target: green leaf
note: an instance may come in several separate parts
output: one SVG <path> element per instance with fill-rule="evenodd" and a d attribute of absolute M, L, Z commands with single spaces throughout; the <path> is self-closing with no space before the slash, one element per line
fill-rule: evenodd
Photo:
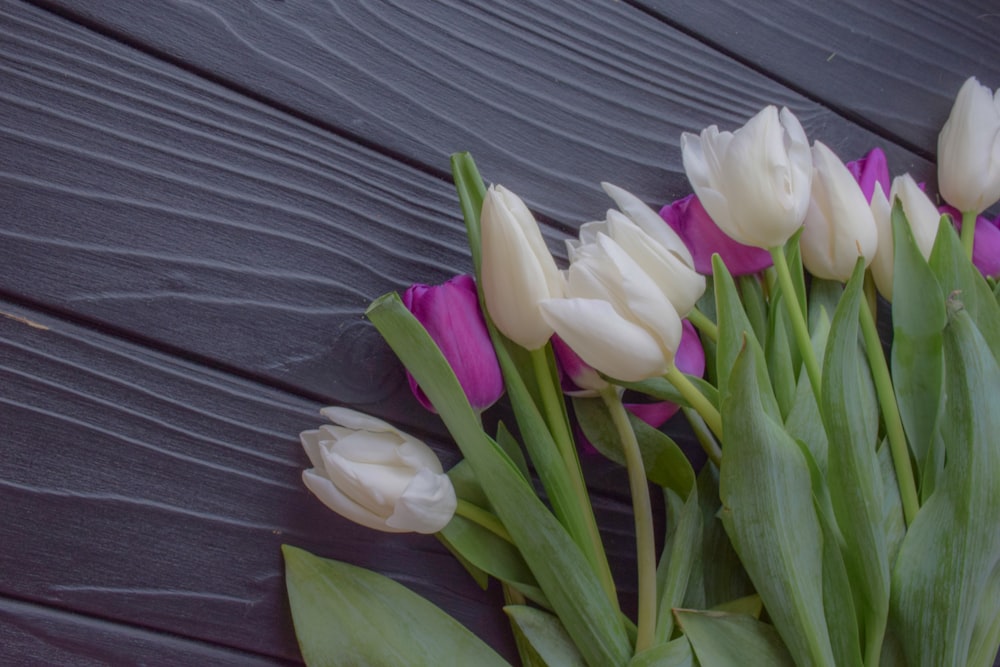
<path fill-rule="evenodd" d="M 965 254 L 955 229 L 947 217 L 943 217 L 929 262 L 944 294 L 954 294 L 963 305 L 979 329 L 996 359 L 1000 360 L 1000 309 L 992 291 L 987 282 Z"/>
<path fill-rule="evenodd" d="M 456 515 L 438 535 L 450 550 L 477 569 L 499 580 L 506 582 L 535 602 L 546 607 L 550 606 L 524 559 L 516 547 L 483 527 L 463 517 Z"/>
<path fill-rule="evenodd" d="M 754 593 L 754 589 L 742 564 L 732 545 L 719 517 L 721 506 L 719 498 L 718 471 L 712 463 L 705 463 L 696 480 L 699 507 L 701 512 L 702 534 L 701 544 L 693 548 L 691 572 L 683 604 L 686 608 L 711 608 Z"/>
<path fill-rule="evenodd" d="M 737 356 L 743 348 L 746 340 L 752 341 L 751 350 L 758 358 L 753 365 L 756 376 L 750 380 L 759 383 L 764 408 L 773 417 L 777 418 L 781 414 L 767 374 L 762 351 L 741 303 L 733 279 L 724 263 L 718 255 L 713 255 L 713 268 L 719 335 L 716 363 L 720 389 L 729 385 L 729 377 Z"/>
<path fill-rule="evenodd" d="M 782 418 L 787 418 L 795 403 L 797 382 L 790 336 L 791 332 L 786 308 L 778 307 L 772 310 L 769 335 L 766 339 L 765 356 L 770 377 Z M 774 301 L 780 306 L 780 297 Z"/>
<path fill-rule="evenodd" d="M 695 474 L 689 460 L 677 444 L 668 436 L 629 413 L 629 420 L 636 435 L 648 479 L 659 486 L 672 489 L 685 498 L 694 486 Z M 587 398 L 575 397 L 573 401 L 574 411 L 584 435 L 604 456 L 624 466 L 625 459 L 618 433 L 611 420 L 610 414 L 603 400 L 599 398 Z"/>
<path fill-rule="evenodd" d="M 759 595 L 753 594 L 713 606 L 710 610 L 735 614 L 739 614 L 748 615 L 759 620 L 763 610 L 763 603 Z"/>
<path fill-rule="evenodd" d="M 1000 566 L 994 569 L 987 586 L 983 593 L 983 598 L 985 602 L 980 609 L 972 635 L 968 665 L 974 667 L 992 667 L 1000 645 L 1000 616 L 996 604 L 990 605 L 989 601 L 1000 600 Z"/>
<path fill-rule="evenodd" d="M 766 346 L 771 330 L 769 323 L 767 302 L 764 297 L 760 281 L 756 275 L 743 275 L 735 278 L 736 283 L 747 318 L 752 327 L 755 335 L 762 345 Z"/>
<path fill-rule="evenodd" d="M 549 613 L 535 608 L 522 605 L 506 605 L 504 610 L 516 628 L 528 642 L 542 664 L 551 667 L 582 667 L 586 664 L 558 618 Z"/>
<path fill-rule="evenodd" d="M 822 532 L 814 506 L 808 464 L 800 448 L 765 407 L 764 386 L 758 379 L 758 355 L 753 353 L 753 341 L 746 341 L 734 361 L 728 384 L 723 391 L 722 410 L 723 428 L 726 433 L 738 433 L 739 437 L 727 438 L 720 475 L 720 497 L 723 504 L 722 521 L 731 540 L 788 649 L 799 663 L 831 667 L 835 664 L 824 616 L 822 588 L 823 565 Z"/>
<path fill-rule="evenodd" d="M 627 667 L 698 667 L 700 664 L 695 657 L 688 638 L 681 636 L 676 639 L 666 643 L 656 645 L 635 655 Z"/>
<path fill-rule="evenodd" d="M 837 444 L 828 451 L 827 479 L 835 517 L 844 541 L 843 557 L 848 579 L 857 604 L 858 623 L 864 634 L 867 662 L 872 664 L 880 652 L 887 621 L 890 588 L 888 555 L 882 523 L 884 514 L 882 481 L 876 450 L 878 442 L 878 414 L 874 386 L 859 339 L 859 309 L 868 306 L 861 301 L 865 267 L 860 258 L 835 313 L 825 357 L 822 386 L 823 420 L 829 442 Z"/>
<path fill-rule="evenodd" d="M 613 383 L 625 388 L 684 407 L 691 408 L 691 404 L 676 388 L 673 384 L 663 377 L 656 377 L 636 382 L 628 382 L 615 379 L 610 379 Z M 717 388 L 704 379 L 693 375 L 684 374 L 688 379 L 717 409 L 719 404 L 719 397 Z"/>
<path fill-rule="evenodd" d="M 656 640 L 662 643 L 670 639 L 674 629 L 673 616 L 670 610 L 680 606 L 684 600 L 693 564 L 696 545 L 700 545 L 702 538 L 702 518 L 697 496 L 697 487 L 693 487 L 690 494 L 681 506 L 679 512 L 672 512 L 673 528 L 669 534 L 658 568 L 657 579 L 663 582 L 659 588 L 659 611 L 655 633 Z M 668 507 L 676 507 L 681 504 L 681 498 L 668 488 L 665 492 Z"/>
<path fill-rule="evenodd" d="M 882 502 L 883 514 L 881 524 L 885 538 L 887 558 L 889 563 L 895 563 L 899 547 L 906 533 L 906 527 L 901 496 L 890 449 L 887 439 L 883 439 L 877 452 L 878 461 L 882 480 L 883 498 Z"/>
<path fill-rule="evenodd" d="M 496 442 L 511 459 L 517 468 L 527 480 L 530 476 L 528 465 L 523 452 L 515 437 L 511 433 L 502 421 L 498 424 Z"/>
<path fill-rule="evenodd" d="M 785 427 L 789 435 L 807 445 L 820 471 L 825 472 L 826 468 L 829 444 L 806 368 L 802 367 L 799 372 L 794 402 L 791 411 L 786 418 Z M 822 364 L 823 356 L 830 330 L 830 319 L 824 308 L 820 308 L 816 317 L 816 322 L 812 330 L 811 341 L 819 363 Z"/>
<path fill-rule="evenodd" d="M 469 404 L 452 370 L 428 334 L 404 306 L 397 294 L 389 294 L 375 301 L 366 313 L 403 363 L 418 381 L 471 466 L 493 509 L 510 533 L 547 598 L 590 665 L 603 667 L 626 664 L 632 653 L 618 613 L 597 579 L 589 562 L 560 523 L 545 506 L 511 460 L 481 428 L 478 416 Z"/>
<path fill-rule="evenodd" d="M 348 564 L 320 558 L 289 545 L 283 545 L 288 595 L 297 637 L 304 660 L 311 667 L 350 665 L 380 667 L 403 665 L 437 667 L 442 664 L 458 664 L 499 666 L 509 664 L 474 634 L 433 604 L 401 585 L 379 574 Z"/>
<path fill-rule="evenodd" d="M 772 667 L 794 667 L 795 663 L 774 627 L 756 620 L 751 616 L 708 611 L 677 610 L 675 614 L 700 663 L 712 667 L 745 667 L 750 664 Z"/>
<path fill-rule="evenodd" d="M 483 203 L 486 193 L 486 188 L 470 153 L 466 152 L 462 152 L 451 155 L 451 169 L 467 231 L 467 237 L 473 261 L 474 273 L 478 281 L 480 275 L 481 257 L 481 237 L 479 221 Z"/>
<path fill-rule="evenodd" d="M 823 606 L 832 648 L 838 667 L 861 667 L 862 659 L 857 616 L 850 582 L 843 553 L 843 537 L 835 519 L 831 494 L 825 478 L 804 442 L 797 441 L 809 467 L 815 507 L 822 531 L 823 565 Z"/>
<path fill-rule="evenodd" d="M 917 464 L 918 472 L 923 470 L 935 433 L 942 403 L 943 368 L 942 363 L 942 332 L 946 323 L 945 301 L 940 286 L 917 246 L 901 206 L 897 201 L 892 213 L 894 260 L 892 313 L 894 330 L 891 358 L 892 375 L 903 425 Z"/>
<path fill-rule="evenodd" d="M 892 574 L 891 609 L 895 627 L 911 667 L 958 666 L 969 664 L 973 634 L 980 619 L 1000 616 L 1000 596 L 987 597 L 1000 559 L 1000 449 L 995 438 L 1000 431 L 1000 367 L 968 313 L 961 309 L 951 317 L 944 336 L 945 384 L 948 406 L 942 417 L 942 432 L 947 434 L 947 462 L 935 491 L 920 510 L 902 542 Z"/>

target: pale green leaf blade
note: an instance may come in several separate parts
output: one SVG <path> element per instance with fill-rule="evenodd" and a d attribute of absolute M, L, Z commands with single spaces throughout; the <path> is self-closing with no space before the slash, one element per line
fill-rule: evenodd
<path fill-rule="evenodd" d="M 311 667 L 337 667 L 347 664 L 362 667 L 387 667 L 399 665 L 438 667 L 443 664 L 462 664 L 498 667 L 509 664 L 479 638 L 436 606 L 405 587 L 379 574 L 348 564 L 320 558 L 289 545 L 283 545 L 288 595 L 296 632 L 304 660 Z"/>
<path fill-rule="evenodd" d="M 636 654 L 627 667 L 698 667 L 700 664 L 695 657 L 688 639 L 683 635 L 667 643 L 660 644 Z"/>
<path fill-rule="evenodd" d="M 794 667 L 795 663 L 774 627 L 746 615 L 707 611 L 676 610 L 675 614 L 700 663 L 712 667 L 745 667 L 752 665 L 775 667 Z"/>
<path fill-rule="evenodd" d="M 995 438 L 1000 431 L 1000 368 L 968 313 L 961 309 L 952 315 L 944 335 L 945 385 L 949 405 L 942 418 L 942 432 L 947 434 L 947 462 L 935 491 L 921 509 L 902 542 L 892 573 L 891 607 L 894 624 L 911 667 L 963 666 L 969 662 L 973 632 L 981 613 L 1000 615 L 1000 600 L 985 598 L 1000 559 L 1000 449 Z"/>
<path fill-rule="evenodd" d="M 504 611 L 529 644 L 542 664 L 552 667 L 585 667 L 586 663 L 557 617 L 544 611 L 524 605 L 509 605 L 504 607 Z"/>
<path fill-rule="evenodd" d="M 480 275 L 481 255 L 481 237 L 479 221 L 483 203 L 486 193 L 486 188 L 470 153 L 466 152 L 461 152 L 451 155 L 451 169 L 460 205 L 466 225 L 467 237 L 473 261 L 474 273 L 477 283 Z"/>
<path fill-rule="evenodd" d="M 657 641 L 664 642 L 669 641 L 674 629 L 672 610 L 682 605 L 687 590 L 696 552 L 695 545 L 700 545 L 702 538 L 702 516 L 695 486 L 681 506 L 679 496 L 674 496 L 671 503 L 672 490 L 665 490 L 668 506 L 676 507 L 680 505 L 679 512 L 673 513 L 673 530 L 671 530 L 658 567 L 658 581 L 662 579 L 663 584 L 659 587 L 659 613 L 656 624 L 655 635 Z"/>
<path fill-rule="evenodd" d="M 917 246 L 901 206 L 897 201 L 892 213 L 894 256 L 892 316 L 894 329 L 891 359 L 892 374 L 900 413 L 908 440 L 917 463 L 919 477 L 931 448 L 942 404 L 943 365 L 941 349 L 946 319 L 944 293 Z"/>
<path fill-rule="evenodd" d="M 830 442 L 837 445 L 829 449 L 826 482 L 829 488 L 835 517 L 844 541 L 843 557 L 849 583 L 858 606 L 859 622 L 870 663 L 879 654 L 887 622 L 890 586 L 888 553 L 882 523 L 884 514 L 882 480 L 877 456 L 878 432 L 878 411 L 873 382 L 859 339 L 859 314 L 862 307 L 862 289 L 865 267 L 860 258 L 835 313 L 825 357 L 822 383 L 823 421 Z"/>
<path fill-rule="evenodd" d="M 756 367 L 758 356 L 750 348 L 754 343 L 748 340 L 734 361 L 728 385 L 723 392 L 722 413 L 724 432 L 739 433 L 739 437 L 727 438 L 720 477 L 720 496 L 723 503 L 722 521 L 731 540 L 789 651 L 799 663 L 831 667 L 835 665 L 824 615 L 822 589 L 822 533 L 813 503 L 809 469 L 803 453 L 795 442 L 765 408 Z"/>

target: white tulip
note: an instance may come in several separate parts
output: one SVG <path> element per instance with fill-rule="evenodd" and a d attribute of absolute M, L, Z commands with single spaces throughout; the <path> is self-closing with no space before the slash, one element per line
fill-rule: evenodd
<path fill-rule="evenodd" d="M 539 304 L 542 300 L 563 296 L 563 279 L 542 237 L 534 216 L 519 197 L 502 186 L 491 186 L 484 200 L 481 217 L 482 262 L 481 267 L 482 288 L 488 313 L 499 330 L 510 339 L 529 350 L 542 348 L 554 332 L 541 316 Z"/>
<path fill-rule="evenodd" d="M 878 237 L 877 250 L 870 268 L 877 290 L 888 300 L 892 300 L 893 284 L 894 249 L 891 220 L 891 200 L 899 199 L 919 249 L 925 259 L 929 258 L 936 238 L 941 215 L 933 203 L 909 174 L 894 178 L 890 193 L 890 199 L 886 199 L 881 188 L 875 188 L 871 205 L 872 214 L 875 220 Z"/>
<path fill-rule="evenodd" d="M 457 501 L 453 486 L 433 451 L 424 443 L 381 420 L 347 408 L 327 407 L 320 412 L 335 424 L 300 433 L 300 439 L 313 467 L 303 472 L 303 481 L 308 489 L 332 510 L 361 525 L 386 532 L 436 533 L 446 526 L 456 511 Z"/>
<path fill-rule="evenodd" d="M 854 177 L 843 163 L 827 146 L 818 141 L 813 145 L 813 162 L 812 193 L 800 241 L 802 260 L 806 269 L 816 277 L 844 282 L 849 280 L 859 256 L 863 256 L 867 267 L 874 257 L 878 246 L 878 234 L 869 203 Z"/>
<path fill-rule="evenodd" d="M 971 76 L 960 89 L 950 114 L 938 137 L 938 171 L 939 191 L 946 201 L 961 211 L 978 214 L 1000 199 L 1000 91 L 993 92 Z"/>
<path fill-rule="evenodd" d="M 731 238 L 746 245 L 769 249 L 783 245 L 801 226 L 809 203 L 812 164 L 808 140 L 799 122 L 789 110 L 768 106 L 735 132 L 719 132 L 716 126 L 709 126 L 699 135 L 683 133 L 681 143 L 684 168 L 697 196 L 713 221 Z"/>
<path fill-rule="evenodd" d="M 656 283 L 627 252 L 607 235 L 598 232 L 595 242 L 576 247 L 574 259 L 567 273 L 567 298 L 542 301 L 542 315 L 564 341 L 588 364 L 602 373 L 624 381 L 636 381 L 665 374 L 672 362 L 682 334 L 681 319 L 671 302 Z"/>

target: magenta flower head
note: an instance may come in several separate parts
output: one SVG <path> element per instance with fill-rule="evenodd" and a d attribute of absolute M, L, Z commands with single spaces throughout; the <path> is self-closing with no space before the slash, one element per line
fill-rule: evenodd
<path fill-rule="evenodd" d="M 664 220 L 683 240 L 693 256 L 696 271 L 704 275 L 711 275 L 712 269 L 711 258 L 714 253 L 718 253 L 733 276 L 756 273 L 770 266 L 772 262 L 770 254 L 767 250 L 741 244 L 731 238 L 717 226 L 705 209 L 696 195 L 692 194 L 663 207 L 660 211 L 660 215 Z"/>
<path fill-rule="evenodd" d="M 888 197 L 891 186 L 891 179 L 885 154 L 880 148 L 876 147 L 860 159 L 846 163 L 848 169 L 858 182 L 866 199 L 870 204 L 876 186 L 881 187 L 882 193 Z"/>
<path fill-rule="evenodd" d="M 502 375 L 480 307 L 474 279 L 468 275 L 459 275 L 438 286 L 415 284 L 406 290 L 402 298 L 404 304 L 429 333 L 454 371 L 473 408 L 481 412 L 497 401 L 504 391 Z M 435 410 L 410 373 L 406 375 L 411 388 L 418 401 L 429 410 Z"/>
<path fill-rule="evenodd" d="M 984 276 L 995 279 L 1000 277 L 1000 225 L 1000 219 L 991 221 L 986 216 L 977 215 L 972 259 L 973 263 Z M 956 228 L 960 233 L 962 225 L 962 214 L 956 208 L 949 205 L 941 205 L 938 210 L 943 214 L 948 214 Z"/>

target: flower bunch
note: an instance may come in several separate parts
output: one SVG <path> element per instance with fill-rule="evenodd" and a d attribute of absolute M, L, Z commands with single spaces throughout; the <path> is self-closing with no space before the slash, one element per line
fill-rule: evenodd
<path fill-rule="evenodd" d="M 379 530 L 435 532 L 478 581 L 499 580 L 524 665 L 688 665 L 952 666 L 992 664 L 1000 641 L 1000 330 L 998 225 L 980 214 L 1000 198 L 1000 113 L 994 96 L 971 78 L 960 92 L 939 144 L 941 194 L 952 208 L 939 208 L 910 175 L 892 176 L 880 149 L 846 165 L 826 144 L 809 141 L 793 112 L 769 106 L 732 133 L 711 127 L 679 141 L 693 194 L 656 211 L 620 186 L 601 184 L 615 206 L 567 242 L 568 267 L 559 270 L 526 203 L 502 186 L 485 187 L 469 155 L 455 155 L 452 167 L 467 226 L 475 276 L 379 297 L 366 313 L 408 370 L 418 400 L 438 413 L 464 456 L 446 475 L 428 447 L 382 421 L 333 407 L 323 413 L 338 424 L 301 434 L 312 466 L 304 482 L 322 501 L 347 518 Z M 505 664 L 492 650 L 426 601 L 383 577 L 286 547 L 289 596 L 303 655 L 310 664 L 325 662 L 332 650 L 365 664 L 412 663 Z M 635 524 L 638 604 L 634 617 L 623 613 L 583 476 L 576 433 L 627 470 Z M 655 427 L 679 410 L 709 458 L 697 471 L 675 441 Z M 479 415 L 506 391 L 517 424 L 487 433 Z M 666 542 L 656 546 L 650 489 L 663 494 L 667 516 Z M 875 325 L 881 308 L 894 330 L 888 357 Z M 324 633 L 342 627 L 334 642 Z"/>

